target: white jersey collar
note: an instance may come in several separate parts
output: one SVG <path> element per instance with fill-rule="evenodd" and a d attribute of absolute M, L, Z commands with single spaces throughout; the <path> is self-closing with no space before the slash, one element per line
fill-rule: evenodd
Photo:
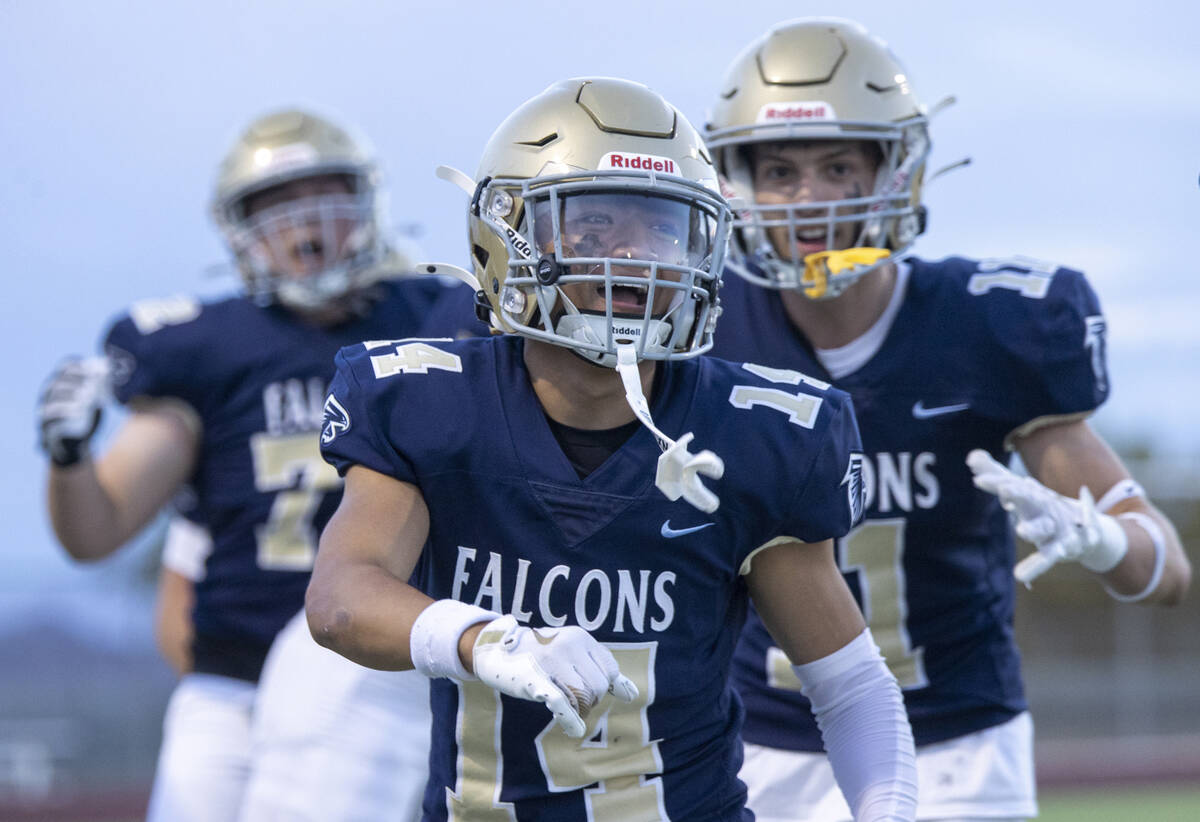
<path fill-rule="evenodd" d="M 815 354 L 818 360 L 830 375 L 836 380 L 853 373 L 866 364 L 880 349 L 893 324 L 903 300 L 911 270 L 907 261 L 902 260 L 896 262 L 896 277 L 892 294 L 885 309 L 873 325 L 859 337 L 844 346 L 829 349 L 815 348 Z"/>

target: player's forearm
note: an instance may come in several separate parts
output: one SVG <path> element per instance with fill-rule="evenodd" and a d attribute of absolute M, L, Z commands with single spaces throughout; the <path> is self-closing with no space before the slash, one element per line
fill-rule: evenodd
<path fill-rule="evenodd" d="M 1122 561 L 1110 571 L 1102 575 L 1105 583 L 1113 593 L 1121 597 L 1134 598 L 1141 603 L 1171 606 L 1181 603 L 1190 586 L 1191 566 L 1184 552 L 1176 530 L 1167 518 L 1153 506 L 1143 501 L 1132 501 L 1115 515 L 1128 540 L 1128 549 Z"/>
<path fill-rule="evenodd" d="M 109 555 L 129 539 L 134 531 L 123 521 L 117 506 L 99 481 L 94 462 L 88 457 L 81 462 L 66 468 L 50 467 L 47 482 L 47 502 L 51 522 L 59 542 L 74 559 L 84 561 L 98 560 Z"/>
<path fill-rule="evenodd" d="M 364 666 L 384 670 L 407 670 L 413 668 L 409 644 L 411 629 L 417 617 L 433 600 L 378 565 L 365 563 L 318 563 L 307 591 L 305 609 L 310 630 L 318 643 Z"/>
<path fill-rule="evenodd" d="M 93 460 L 87 457 L 68 467 L 50 466 L 47 493 L 49 512 L 54 529 L 65 548 L 77 560 L 95 560 L 109 555 L 147 525 L 190 476 L 198 448 L 198 427 L 189 426 L 173 409 L 158 411 L 139 411 L 131 415 L 117 432 L 103 455 Z"/>
<path fill-rule="evenodd" d="M 192 670 L 192 644 L 193 636 L 192 609 L 194 602 L 194 584 L 191 579 L 165 567 L 160 574 L 155 615 L 155 637 L 160 652 L 176 673 L 182 675 Z"/>

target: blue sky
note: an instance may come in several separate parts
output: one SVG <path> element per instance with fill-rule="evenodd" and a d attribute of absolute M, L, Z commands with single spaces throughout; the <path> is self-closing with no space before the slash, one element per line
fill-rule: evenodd
<path fill-rule="evenodd" d="M 52 540 L 43 510 L 43 462 L 34 448 L 33 405 L 40 382 L 63 354 L 92 351 L 109 318 L 136 298 L 232 288 L 235 282 L 204 273 L 226 258 L 206 213 L 216 164 L 241 125 L 268 108 L 312 104 L 353 123 L 373 140 L 387 177 L 395 222 L 420 224 L 427 258 L 464 263 L 465 221 L 462 194 L 433 176 L 436 164 L 449 163 L 472 173 L 488 134 L 518 104 L 559 78 L 589 74 L 624 76 L 651 85 L 700 123 L 728 62 L 749 41 L 778 21 L 805 14 L 834 14 L 858 20 L 889 41 L 927 104 L 953 93 L 960 101 L 933 121 L 934 168 L 970 155 L 973 165 L 940 179 L 929 188 L 930 230 L 916 248 L 924 257 L 1033 255 L 1087 270 L 1109 314 L 1114 395 L 1095 423 L 1111 436 L 1141 438 L 1180 452 L 1200 455 L 1200 430 L 1191 407 L 1200 397 L 1200 285 L 1190 247 L 1200 226 L 1198 82 L 1200 13 L 1191 2 L 1145 2 L 1110 8 L 1091 2 L 977 4 L 868 2 L 605 3 L 309 2 L 207 0 L 202 2 L 3 0 L 0 9 L 0 246 L 7 250 L 7 299 L 0 301 L 0 338 L 9 352 L 10 378 L 0 403 L 6 436 L 0 442 L 0 510 L 11 564 L 0 582 L 0 601 L 21 588 L 51 594 L 106 587 L 130 572 L 130 557 L 98 570 L 72 568 Z"/>

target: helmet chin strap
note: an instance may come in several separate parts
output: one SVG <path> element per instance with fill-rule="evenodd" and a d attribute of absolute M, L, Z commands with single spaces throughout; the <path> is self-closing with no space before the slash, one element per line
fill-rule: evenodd
<path fill-rule="evenodd" d="M 694 455 L 686 449 L 694 436 L 692 432 L 685 433 L 678 441 L 672 440 L 655 425 L 642 389 L 635 343 L 618 342 L 615 367 L 624 385 L 626 400 L 640 422 L 653 433 L 662 451 L 657 466 L 655 484 L 669 500 L 675 501 L 681 498 L 701 511 L 712 514 L 719 506 L 719 498 L 703 484 L 700 475 L 719 480 L 723 475 L 724 467 L 722 459 L 712 451 L 704 450 Z"/>

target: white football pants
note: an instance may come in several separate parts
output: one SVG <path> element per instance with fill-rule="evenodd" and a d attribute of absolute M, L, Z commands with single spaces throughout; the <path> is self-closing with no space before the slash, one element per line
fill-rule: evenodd
<path fill-rule="evenodd" d="M 420 819 L 420 806 L 428 773 L 430 719 L 428 679 L 414 671 L 388 672 L 366 668 L 318 645 L 312 638 L 302 611 L 279 633 L 268 656 L 259 685 L 252 730 L 254 756 L 252 772 L 240 818 L 241 822 L 407 822 Z"/>
<path fill-rule="evenodd" d="M 164 719 L 163 737 L 146 822 L 227 822 L 236 818 L 250 772 L 251 720 L 255 691 L 254 684 L 241 680 L 208 674 L 188 674 L 182 678 L 171 696 Z"/>
<path fill-rule="evenodd" d="M 916 748 L 918 779 L 918 820 L 945 822 L 1015 822 L 1036 816 L 1032 720 L 1027 711 L 1000 725 L 953 739 Z M 755 812 L 758 822 L 852 822 L 852 817 L 825 754 L 782 750 L 746 743 L 745 761 L 738 775 L 749 789 L 747 806 Z"/>

